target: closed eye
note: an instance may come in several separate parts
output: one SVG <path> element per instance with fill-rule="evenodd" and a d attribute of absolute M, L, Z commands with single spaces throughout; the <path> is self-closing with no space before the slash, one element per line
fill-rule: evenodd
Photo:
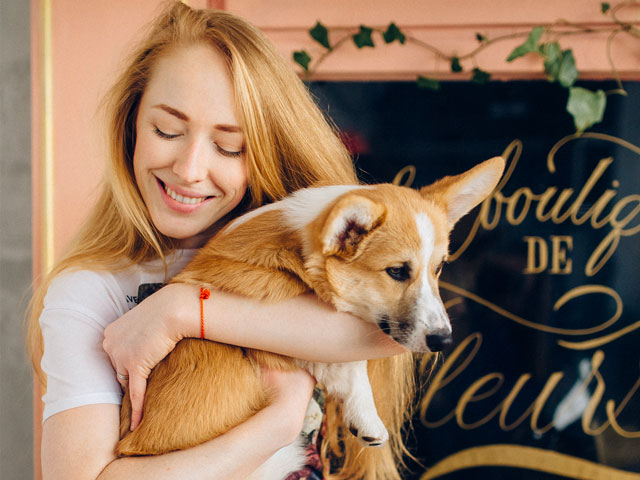
<path fill-rule="evenodd" d="M 217 151 L 221 154 L 228 157 L 237 157 L 241 156 L 244 152 L 244 148 L 238 151 L 226 150 L 216 143 L 215 146 Z"/>
<path fill-rule="evenodd" d="M 410 268 L 408 264 L 405 263 L 401 266 L 395 266 L 386 268 L 386 273 L 394 280 L 400 282 L 404 282 L 410 279 L 410 275 L 411 273 Z"/>
<path fill-rule="evenodd" d="M 228 150 L 221 147 L 221 146 L 214 142 L 216 150 L 221 154 L 228 157 L 240 157 L 244 152 L 244 148 L 238 151 Z M 162 138 L 167 140 L 171 140 L 181 136 L 181 134 L 170 134 L 165 132 L 161 130 L 156 126 L 154 128 L 155 134 Z"/>
<path fill-rule="evenodd" d="M 180 136 L 180 134 L 172 134 L 166 133 L 162 131 L 156 126 L 154 127 L 156 135 L 164 139 L 166 139 L 170 140 L 176 138 Z"/>

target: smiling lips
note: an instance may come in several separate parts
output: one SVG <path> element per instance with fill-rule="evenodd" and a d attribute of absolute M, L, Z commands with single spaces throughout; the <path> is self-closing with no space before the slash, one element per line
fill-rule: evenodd
<path fill-rule="evenodd" d="M 199 197 L 193 197 L 178 193 L 172 189 L 163 182 L 158 179 L 158 183 L 159 183 L 161 187 L 170 198 L 179 203 L 185 205 L 197 205 L 212 197 L 207 196 Z"/>
<path fill-rule="evenodd" d="M 178 194 L 165 185 L 164 187 L 165 191 L 170 197 L 178 202 L 185 204 L 196 204 L 200 203 L 208 197 L 191 197 L 185 196 Z"/>

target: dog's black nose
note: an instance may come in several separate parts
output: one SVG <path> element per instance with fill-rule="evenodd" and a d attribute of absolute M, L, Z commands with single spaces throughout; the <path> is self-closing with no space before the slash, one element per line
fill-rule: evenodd
<path fill-rule="evenodd" d="M 452 342 L 452 337 L 450 333 L 445 333 L 443 334 L 437 334 L 427 335 L 426 340 L 427 345 L 429 349 L 433 352 L 441 351 Z"/>

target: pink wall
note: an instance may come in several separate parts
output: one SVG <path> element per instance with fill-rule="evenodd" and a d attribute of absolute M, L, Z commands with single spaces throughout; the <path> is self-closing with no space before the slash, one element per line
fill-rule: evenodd
<path fill-rule="evenodd" d="M 100 104 L 123 58 L 127 45 L 139 35 L 141 29 L 162 7 L 162 0 L 116 0 L 112 2 L 57 0 L 52 3 L 54 182 L 54 252 L 57 257 L 86 214 L 96 191 L 103 167 L 105 150 Z M 353 27 L 362 24 L 384 27 L 393 20 L 405 31 L 430 42 L 446 53 L 466 54 L 477 46 L 476 31 L 490 36 L 529 31 L 533 26 L 565 18 L 594 27 L 602 26 L 607 18 L 600 14 L 600 0 L 518 2 L 517 8 L 508 0 L 442 2 L 438 1 L 397 0 L 391 3 L 385 0 L 322 1 L 308 0 L 190 0 L 192 6 L 220 5 L 247 18 L 266 32 L 288 59 L 296 49 L 306 48 L 312 55 L 321 53 L 323 49 L 309 38 L 307 31 L 318 20 L 332 27 Z M 317 78 L 340 79 L 412 79 L 421 74 L 444 78 L 467 79 L 468 74 L 452 75 L 447 62 L 414 45 L 384 44 L 374 49 L 357 50 L 350 42 L 328 58 L 316 74 Z M 493 73 L 495 79 L 542 77 L 539 60 L 533 57 L 507 64 L 504 60 L 513 47 L 523 40 L 519 38 L 492 46 L 477 57 L 478 66 Z M 583 79 L 610 75 L 602 36 L 573 36 L 563 38 L 563 45 L 574 47 Z M 624 76 L 636 78 L 640 75 L 640 64 L 637 51 L 623 46 L 631 40 L 620 34 L 614 43 L 614 58 Z M 34 152 L 36 179 L 40 160 L 40 106 L 36 100 L 34 107 Z M 41 80 L 38 73 L 34 78 L 34 99 L 40 99 Z M 32 0 L 35 19 L 40 11 L 41 0 Z M 38 45 L 39 24 L 34 21 L 34 47 Z M 41 62 L 34 48 L 34 73 L 38 71 Z M 35 220 L 37 232 L 41 212 L 36 210 Z M 466 72 L 472 68 L 471 61 L 463 61 Z M 34 188 L 36 201 L 41 188 Z"/>
<path fill-rule="evenodd" d="M 476 32 L 491 38 L 531 30 L 534 26 L 551 24 L 562 18 L 593 28 L 611 25 L 611 19 L 602 14 L 600 0 L 541 0 L 534 2 L 502 0 L 458 0 L 454 1 L 418 0 L 352 0 L 348 2 L 336 0 L 297 0 L 293 2 L 285 0 L 226 0 L 227 9 L 246 18 L 259 27 L 278 45 L 285 56 L 290 59 L 293 51 L 306 48 L 312 56 L 319 56 L 325 49 L 309 38 L 307 30 L 319 20 L 328 27 L 352 30 L 362 24 L 372 27 L 385 28 L 392 21 L 412 36 L 430 43 L 446 54 L 461 56 L 477 48 Z M 449 63 L 438 58 L 416 45 L 384 44 L 378 35 L 376 50 L 365 48 L 359 51 L 351 42 L 329 57 L 317 73 L 316 78 L 331 79 L 414 79 L 417 73 L 437 76 L 442 79 L 469 79 L 468 74 L 455 75 L 450 73 Z M 492 72 L 494 79 L 541 78 L 540 61 L 534 57 L 524 58 L 509 64 L 505 60 L 513 48 L 525 40 L 521 37 L 494 45 L 477 56 L 477 66 Z M 604 46 L 608 33 L 598 35 L 575 35 L 562 37 L 563 48 L 574 48 L 582 78 L 610 77 L 610 70 Z M 637 78 L 640 74 L 640 59 L 636 48 L 628 48 L 637 42 L 628 35 L 618 35 L 612 45 L 613 57 L 617 66 L 626 78 Z M 461 62 L 467 72 L 475 66 L 470 60 Z M 637 9 L 627 9 L 626 15 L 637 15 Z"/>
<path fill-rule="evenodd" d="M 52 220 L 54 259 L 58 257 L 76 231 L 89 210 L 102 174 L 105 152 L 100 104 L 122 62 L 128 45 L 140 35 L 141 29 L 162 7 L 163 2 L 158 0 L 112 0 L 108 2 L 63 0 L 31 0 L 32 28 L 32 131 L 33 213 L 33 269 L 36 280 L 45 267 L 44 243 L 46 239 L 44 216 L 43 154 L 44 125 L 47 120 L 53 125 L 53 163 L 53 216 Z M 53 67 L 52 115 L 45 121 L 43 52 L 46 41 L 50 44 Z M 34 384 L 34 464 L 35 478 L 40 478 L 41 407 L 39 386 Z M 42 26 L 43 12 L 47 3 L 51 8 L 51 37 L 47 39 Z M 191 0 L 190 5 L 200 7 L 208 6 L 206 0 Z"/>

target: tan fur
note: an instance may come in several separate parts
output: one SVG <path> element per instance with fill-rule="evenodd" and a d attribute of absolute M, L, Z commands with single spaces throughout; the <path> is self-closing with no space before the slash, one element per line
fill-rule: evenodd
<path fill-rule="evenodd" d="M 426 212 L 434 227 L 434 248 L 429 267 L 433 271 L 446 254 L 452 219 L 448 214 L 452 204 L 467 211 L 488 195 L 499 179 L 504 165 L 502 159 L 493 159 L 482 164 L 491 171 L 491 179 L 468 205 L 459 206 L 455 199 L 460 182 L 486 174 L 478 168 L 420 192 L 402 187 L 381 184 L 370 189 L 357 189 L 341 197 L 307 225 L 308 238 L 288 225 L 279 209 L 267 211 L 237 226 L 224 230 L 208 243 L 173 281 L 206 286 L 272 302 L 282 301 L 312 289 L 323 301 L 372 321 L 376 306 L 383 306 L 395 317 L 402 318 L 415 302 L 414 286 L 391 281 L 381 272 L 399 258 L 421 265 L 424 259 L 415 253 L 420 250 L 415 220 L 408 212 Z M 284 369 L 295 368 L 294 358 L 193 339 L 186 339 L 152 371 L 145 399 L 143 420 L 135 432 L 129 432 L 130 406 L 128 395 L 124 395 L 121 419 L 121 439 L 116 448 L 118 456 L 163 453 L 196 445 L 216 436 L 244 421 L 267 404 L 268 399 L 259 377 L 259 364 Z M 323 458 L 335 460 L 350 477 L 337 475 L 330 478 L 399 479 L 398 466 L 407 452 L 402 441 L 402 426 L 410 417 L 414 390 L 412 353 L 368 362 L 368 371 L 378 414 L 388 429 L 390 441 L 381 448 L 362 448 L 344 427 L 331 429 L 323 444 Z M 370 223 L 342 236 L 337 246 L 325 237 L 336 210 L 362 201 L 372 204 Z M 327 421 L 334 425 L 341 425 L 340 403 L 330 397 L 327 403 Z M 429 283 L 437 290 L 435 274 L 430 276 Z M 329 465 L 325 465 L 325 474 L 329 477 Z"/>

